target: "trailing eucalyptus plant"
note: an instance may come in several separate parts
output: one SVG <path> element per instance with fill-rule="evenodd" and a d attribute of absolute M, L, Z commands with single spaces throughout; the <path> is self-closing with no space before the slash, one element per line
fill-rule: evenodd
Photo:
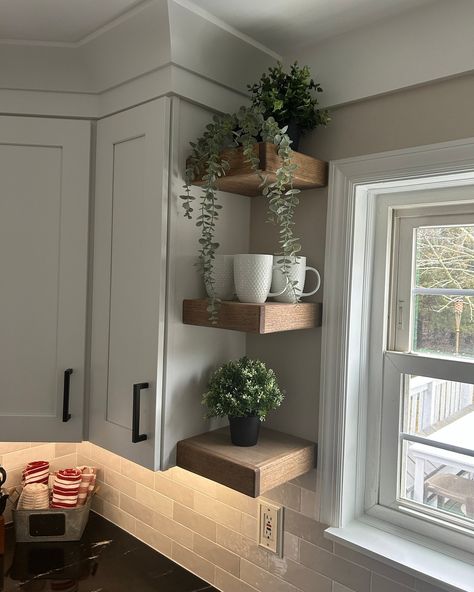
<path fill-rule="evenodd" d="M 264 106 L 255 105 L 248 107 L 242 107 L 237 113 L 214 116 L 212 122 L 207 125 L 204 134 L 195 142 L 191 143 L 192 151 L 185 174 L 184 194 L 180 196 L 183 201 L 184 214 L 186 218 L 192 219 L 194 197 L 191 192 L 191 184 L 196 177 L 203 180 L 202 191 L 199 202 L 196 224 L 201 230 L 199 241 L 199 264 L 205 284 L 210 295 L 208 309 L 212 323 L 217 323 L 219 299 L 215 297 L 213 272 L 215 257 L 219 244 L 215 239 L 215 231 L 221 207 L 217 198 L 217 186 L 219 178 L 225 175 L 229 168 L 229 163 L 222 155 L 223 149 L 242 147 L 244 157 L 261 181 L 262 194 L 268 198 L 269 220 L 279 225 L 279 241 L 282 271 L 287 278 L 294 295 L 295 302 L 299 301 L 296 284 L 289 279 L 289 265 L 301 248 L 299 239 L 294 236 L 294 228 L 293 215 L 299 202 L 298 195 L 300 191 L 292 186 L 296 166 L 291 160 L 291 141 L 286 132 L 286 127 L 280 127 L 273 117 L 264 118 Z M 282 164 L 276 173 L 274 181 L 270 181 L 260 170 L 260 162 L 255 147 L 260 138 L 275 145 Z"/>

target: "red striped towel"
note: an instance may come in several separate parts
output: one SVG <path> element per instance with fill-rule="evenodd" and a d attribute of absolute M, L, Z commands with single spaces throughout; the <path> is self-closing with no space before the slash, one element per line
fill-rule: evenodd
<path fill-rule="evenodd" d="M 53 486 L 53 493 L 51 507 L 56 508 L 73 508 L 77 506 L 79 489 L 82 479 L 82 472 L 77 469 L 64 469 L 56 472 L 54 477 Z"/>
<path fill-rule="evenodd" d="M 49 461 L 33 461 L 28 463 L 22 474 L 24 485 L 35 483 L 48 484 L 49 472 Z"/>
<path fill-rule="evenodd" d="M 82 472 L 82 478 L 78 495 L 78 506 L 84 505 L 92 492 L 94 488 L 96 479 L 96 468 L 87 466 L 79 466 L 76 468 Z"/>

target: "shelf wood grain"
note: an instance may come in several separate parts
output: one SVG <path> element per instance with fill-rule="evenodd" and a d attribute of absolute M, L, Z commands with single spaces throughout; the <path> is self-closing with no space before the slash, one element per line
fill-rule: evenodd
<path fill-rule="evenodd" d="M 213 325 L 209 320 L 209 314 L 207 310 L 208 303 L 206 299 L 183 300 L 183 323 L 185 324 L 263 334 L 295 330 L 308 329 L 321 326 L 322 308 L 321 303 L 305 303 L 291 304 L 271 302 L 260 304 L 243 303 L 231 301 L 225 301 L 220 304 L 217 324 Z"/>
<path fill-rule="evenodd" d="M 251 497 L 256 497 L 277 486 L 308 472 L 315 467 L 316 457 L 316 444 L 309 441 L 266 428 L 261 427 L 259 440 L 256 446 L 242 447 L 232 445 L 228 426 L 181 441 L 177 445 L 177 466 L 217 482 Z"/>
<path fill-rule="evenodd" d="M 230 167 L 225 176 L 218 180 L 218 188 L 223 191 L 249 196 L 261 195 L 261 181 L 251 168 L 250 164 L 245 161 L 242 148 L 224 150 L 221 155 L 229 162 Z M 292 162 L 297 165 L 294 180 L 294 187 L 302 190 L 306 189 L 323 187 L 327 185 L 328 173 L 328 163 L 313 157 L 297 152 L 293 152 Z M 259 157 L 262 173 L 271 181 L 275 180 L 275 173 L 281 165 L 281 160 L 278 156 L 276 146 L 270 143 L 259 142 L 254 146 L 254 153 Z M 193 182 L 194 185 L 203 185 L 201 172 Z"/>

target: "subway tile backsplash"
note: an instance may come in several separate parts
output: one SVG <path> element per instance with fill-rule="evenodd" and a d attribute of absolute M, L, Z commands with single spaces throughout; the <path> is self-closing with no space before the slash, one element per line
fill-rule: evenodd
<path fill-rule="evenodd" d="M 319 498 L 316 483 L 316 471 L 305 475 L 268 493 L 265 497 L 285 506 L 283 558 L 279 558 L 257 546 L 257 501 L 206 479 L 176 467 L 162 473 L 155 473 L 88 442 L 78 444 L 58 443 L 0 443 L 0 462 L 8 472 L 7 488 L 20 483 L 22 469 L 28 461 L 40 459 L 49 460 L 53 469 L 84 464 L 97 466 L 99 490 L 93 501 L 93 509 L 158 551 L 174 560 L 224 592 L 380 592 L 412 592 L 417 591 L 434 592 L 438 589 L 405 573 L 327 540 L 323 535 L 324 525 L 319 522 Z M 6 519 L 11 520 L 11 513 L 7 512 Z"/>

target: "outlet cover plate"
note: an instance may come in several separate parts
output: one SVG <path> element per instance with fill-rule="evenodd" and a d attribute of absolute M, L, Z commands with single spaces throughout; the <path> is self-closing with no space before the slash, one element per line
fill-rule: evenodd
<path fill-rule="evenodd" d="M 283 545 L 283 507 L 262 499 L 259 500 L 258 537 L 258 545 L 282 557 Z"/>

